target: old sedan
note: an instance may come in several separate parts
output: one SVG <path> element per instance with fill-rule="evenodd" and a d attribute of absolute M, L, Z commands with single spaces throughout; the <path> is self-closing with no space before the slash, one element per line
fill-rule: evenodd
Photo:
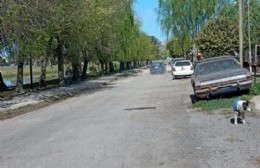
<path fill-rule="evenodd" d="M 194 74 L 191 79 L 191 83 L 194 91 L 195 96 L 198 98 L 209 98 L 210 96 L 228 94 L 226 93 L 246 91 L 250 89 L 252 83 L 253 83 L 251 74 L 247 70 L 240 66 L 237 60 L 236 60 L 230 56 L 220 56 L 222 57 L 217 57 L 206 59 L 198 63 L 195 69 Z"/>

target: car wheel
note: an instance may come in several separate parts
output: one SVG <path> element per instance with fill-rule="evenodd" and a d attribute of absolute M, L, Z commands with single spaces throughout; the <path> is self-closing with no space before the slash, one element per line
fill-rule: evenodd
<path fill-rule="evenodd" d="M 207 100 L 211 100 L 212 98 L 212 94 L 210 93 L 206 96 Z"/>
<path fill-rule="evenodd" d="M 173 74 L 172 77 L 173 80 L 176 79 L 176 78 Z"/>
<path fill-rule="evenodd" d="M 199 98 L 194 94 L 191 96 L 192 102 L 192 104 L 194 104 L 198 102 L 199 102 Z"/>

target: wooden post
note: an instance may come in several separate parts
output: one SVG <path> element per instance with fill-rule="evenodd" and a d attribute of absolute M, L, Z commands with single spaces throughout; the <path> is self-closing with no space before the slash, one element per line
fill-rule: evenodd
<path fill-rule="evenodd" d="M 243 13 L 242 9 L 243 5 L 243 1 L 241 0 L 239 0 L 239 60 L 242 67 L 243 65 Z"/>

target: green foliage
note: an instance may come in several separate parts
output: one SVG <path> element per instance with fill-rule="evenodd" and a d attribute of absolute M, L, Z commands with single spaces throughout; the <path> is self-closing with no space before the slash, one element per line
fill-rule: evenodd
<path fill-rule="evenodd" d="M 216 13 L 223 7 L 227 5 L 229 2 L 225 0 L 201 0 L 191 1 L 169 0 L 159 0 L 158 17 L 159 22 L 164 32 L 168 36 L 173 36 L 178 40 L 174 43 L 175 49 L 177 49 L 176 53 L 181 53 L 178 50 L 179 46 L 181 46 L 181 51 L 185 50 L 186 51 L 192 46 L 187 43 L 193 43 L 196 36 L 207 21 L 212 18 L 216 17 Z"/>
<path fill-rule="evenodd" d="M 97 67 L 93 65 L 89 67 L 89 71 L 91 72 L 95 72 L 93 73 L 97 72 Z"/>
<path fill-rule="evenodd" d="M 191 43 L 189 38 L 186 37 L 188 36 L 184 36 L 180 37 L 176 36 L 174 37 L 168 41 L 166 47 L 170 53 L 171 56 L 174 57 L 183 57 L 186 53 L 186 52 L 190 46 Z"/>
<path fill-rule="evenodd" d="M 260 8 L 260 1 L 258 0 L 250 0 L 250 4 L 248 6 L 248 2 L 244 1 L 244 20 L 243 18 L 244 24 L 244 45 L 248 45 L 248 21 L 249 23 L 251 35 L 251 43 L 254 44 L 259 44 L 260 40 L 260 23 L 259 25 L 260 19 L 260 12 L 259 14 Z M 233 3 L 227 6 L 220 11 L 219 17 L 223 17 L 234 22 L 234 23 L 238 23 L 239 19 L 238 16 L 238 2 L 234 4 Z M 250 17 L 250 21 L 249 19 Z"/>
<path fill-rule="evenodd" d="M 260 95 L 260 83 L 259 82 L 254 84 L 253 84 L 250 90 L 250 95 Z"/>
<path fill-rule="evenodd" d="M 54 41 L 58 38 L 66 46 L 66 60 L 75 63 L 81 63 L 88 55 L 88 59 L 93 60 L 111 61 L 115 60 L 134 61 L 142 60 L 150 58 L 150 54 L 154 55 L 158 55 L 158 47 L 149 40 L 149 47 L 146 47 L 147 51 L 144 51 L 145 55 L 139 52 L 143 46 L 138 44 L 147 44 L 147 39 L 141 35 L 140 24 L 134 20 L 133 1 L 125 0 L 88 1 L 84 0 L 76 0 L 72 1 L 68 0 L 42 1 L 23 1 L 7 0 L 0 4 L 1 19 L 1 29 L 6 37 L 11 41 L 15 41 L 19 48 L 19 57 L 23 57 L 28 58 L 30 54 L 36 58 L 46 55 L 46 50 L 48 50 L 48 57 L 52 59 L 57 43 L 53 42 L 49 45 L 50 40 Z"/>
<path fill-rule="evenodd" d="M 205 111 L 211 111 L 216 109 L 225 108 L 230 108 L 232 104 L 233 99 L 213 99 L 211 100 L 202 100 L 198 102 L 196 102 L 193 106 L 193 107 L 198 108 L 200 108 Z"/>
<path fill-rule="evenodd" d="M 10 66 L 3 66 L 5 67 L 0 67 L 0 70 L 3 76 L 4 80 L 14 80 L 17 75 L 17 71 L 16 67 Z M 50 79 L 57 78 L 57 66 L 47 66 L 47 78 Z M 36 78 L 40 75 L 41 71 L 41 68 L 38 66 L 33 66 L 33 77 Z M 30 75 L 30 71 L 29 66 L 25 66 L 24 68 L 24 72 L 23 72 L 25 77 L 29 77 Z"/>
<path fill-rule="evenodd" d="M 198 35 L 195 41 L 198 46 L 200 51 L 207 57 L 211 57 L 215 56 L 233 54 L 238 49 L 239 43 L 238 33 L 239 31 L 236 23 L 233 23 L 232 21 L 225 19 L 223 19 L 219 18 L 221 19 L 215 19 L 208 22 Z"/>

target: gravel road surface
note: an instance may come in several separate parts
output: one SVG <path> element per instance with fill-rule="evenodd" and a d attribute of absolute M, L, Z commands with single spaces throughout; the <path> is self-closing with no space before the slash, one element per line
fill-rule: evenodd
<path fill-rule="evenodd" d="M 209 114 L 198 109 L 192 109 L 191 98 L 192 90 L 189 78 L 173 80 L 168 72 L 162 75 L 150 75 L 147 69 L 135 76 L 111 83 L 107 89 L 90 94 L 84 94 L 66 100 L 42 109 L 0 122 L 0 168 L 7 168 L 160 168 L 256 168 L 260 166 L 260 123 L 259 118 L 249 116 L 247 125 L 234 125 L 229 121 L 233 116 L 231 109 L 215 111 Z"/>

